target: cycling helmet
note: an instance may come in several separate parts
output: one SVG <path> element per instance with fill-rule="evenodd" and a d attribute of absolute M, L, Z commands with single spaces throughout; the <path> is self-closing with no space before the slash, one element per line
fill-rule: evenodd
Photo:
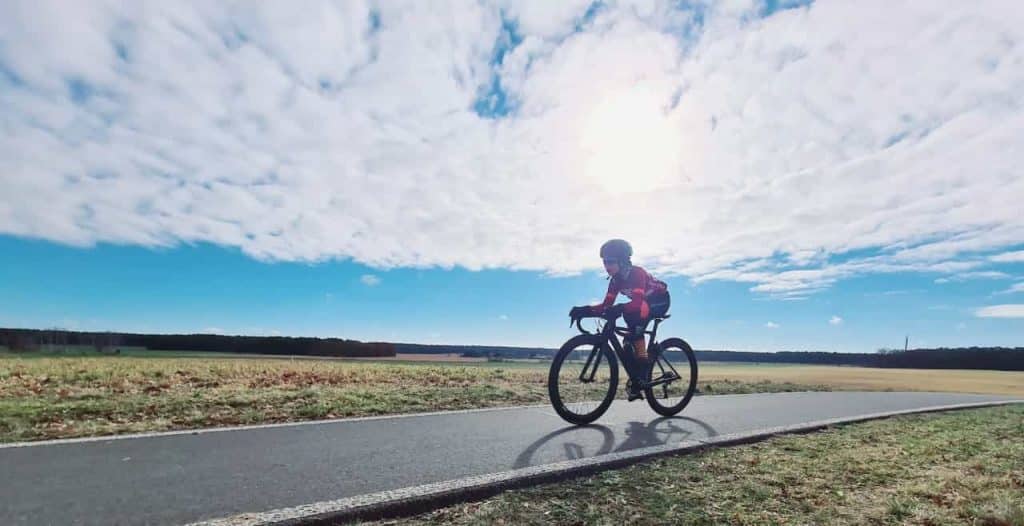
<path fill-rule="evenodd" d="M 603 259 L 617 259 L 621 261 L 628 261 L 633 253 L 631 245 L 627 241 L 620 239 L 613 239 L 604 243 L 600 249 L 600 257 Z"/>

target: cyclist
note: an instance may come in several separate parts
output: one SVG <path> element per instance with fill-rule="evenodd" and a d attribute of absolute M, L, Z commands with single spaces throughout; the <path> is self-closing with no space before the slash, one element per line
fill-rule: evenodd
<path fill-rule="evenodd" d="M 632 264 L 631 259 L 633 252 L 631 245 L 623 239 L 612 239 L 603 244 L 600 249 L 600 256 L 610 280 L 604 301 L 599 305 L 573 307 L 569 314 L 572 321 L 589 316 L 611 315 L 615 317 L 622 316 L 626 322 L 629 334 L 626 339 L 628 346 L 632 346 L 638 362 L 645 363 L 649 360 L 644 333 L 649 322 L 653 317 L 665 316 L 670 306 L 670 297 L 665 283 L 653 277 L 641 267 Z M 626 296 L 630 302 L 613 305 L 618 293 Z"/>

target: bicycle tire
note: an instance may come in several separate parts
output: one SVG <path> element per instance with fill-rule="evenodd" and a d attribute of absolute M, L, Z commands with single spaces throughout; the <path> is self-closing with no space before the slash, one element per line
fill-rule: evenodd
<path fill-rule="evenodd" d="M 604 338 L 598 335 L 579 335 L 567 341 L 559 350 L 554 357 L 549 371 L 548 386 L 549 399 L 557 414 L 569 423 L 580 425 L 592 423 L 605 413 L 615 397 L 618 385 L 619 366 L 616 358 Z M 569 368 L 567 362 L 573 352 L 587 348 L 599 350 L 597 355 L 604 361 L 604 368 L 607 372 L 607 388 L 602 395 L 599 387 L 589 391 L 584 390 L 585 385 L 581 382 L 579 387 L 581 402 L 567 402 L 572 389 L 567 383 L 562 381 L 562 373 L 576 373 Z M 591 391 L 603 397 L 593 401 L 585 400 Z M 596 402 L 591 409 L 584 412 L 582 409 L 590 407 L 592 402 Z M 569 380 L 574 374 L 566 374 L 564 379 Z M 598 362 L 596 367 L 601 367 L 602 363 Z"/>
<path fill-rule="evenodd" d="M 679 378 L 670 383 L 646 388 L 644 394 L 649 406 L 657 413 L 663 416 L 674 416 L 683 410 L 690 402 L 696 390 L 698 379 L 698 364 L 694 353 L 690 345 L 680 338 L 669 338 L 659 343 L 660 349 L 657 359 L 648 366 L 646 377 L 647 381 L 652 381 L 655 369 L 663 373 L 665 365 L 670 365 L 672 371 L 678 371 L 665 355 L 665 350 L 675 350 L 682 351 L 688 363 L 689 374 L 687 378 L 683 372 L 679 372 Z M 678 381 L 688 381 L 684 394 L 676 401 L 668 403 L 662 401 L 676 398 L 668 396 L 667 386 Z M 657 398 L 655 389 L 660 389 L 666 398 Z M 684 365 L 680 360 L 679 365 Z"/>

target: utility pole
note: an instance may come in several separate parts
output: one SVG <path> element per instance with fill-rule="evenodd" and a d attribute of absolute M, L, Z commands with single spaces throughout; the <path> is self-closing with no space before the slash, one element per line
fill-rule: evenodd
<path fill-rule="evenodd" d="M 905 347 L 904 349 L 905 353 L 908 349 L 909 343 L 909 338 L 908 334 L 905 338 Z"/>

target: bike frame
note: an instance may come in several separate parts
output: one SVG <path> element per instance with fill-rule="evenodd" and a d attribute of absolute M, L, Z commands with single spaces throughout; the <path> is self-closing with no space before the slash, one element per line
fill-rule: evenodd
<path fill-rule="evenodd" d="M 638 368 L 642 365 L 637 363 L 631 353 L 626 352 L 617 335 L 623 337 L 628 336 L 628 328 L 616 326 L 616 318 L 603 318 L 606 322 L 601 332 L 591 332 L 582 328 L 580 320 L 576 320 L 576 327 L 583 334 L 599 335 L 610 344 L 614 352 L 625 368 L 630 378 L 638 377 L 643 371 Z M 659 360 L 660 350 L 656 337 L 658 327 L 665 318 L 655 318 L 653 329 L 643 332 L 649 336 L 648 351 L 651 356 L 650 363 L 658 365 L 661 370 L 661 376 L 648 382 L 642 382 L 641 388 L 649 388 L 671 382 L 681 377 L 669 361 L 664 361 L 673 374 L 669 374 Z M 588 383 L 593 381 L 603 355 L 597 345 L 590 353 L 579 377 L 581 382 Z"/>

